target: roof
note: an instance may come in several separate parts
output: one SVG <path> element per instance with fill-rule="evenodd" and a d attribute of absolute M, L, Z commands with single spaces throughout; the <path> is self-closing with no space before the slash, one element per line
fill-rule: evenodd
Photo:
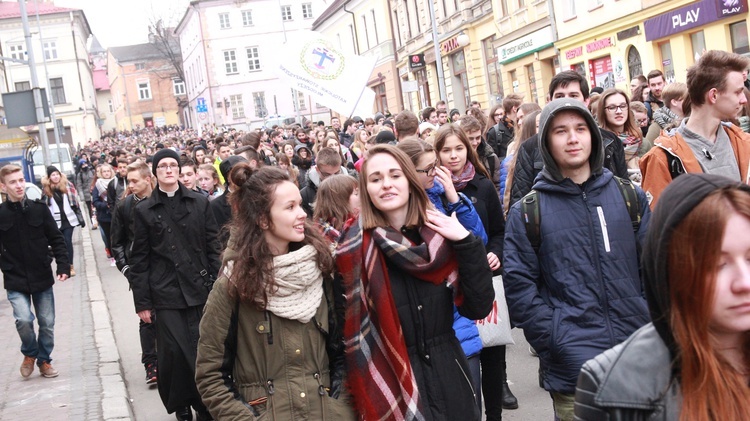
<path fill-rule="evenodd" d="M 167 59 L 166 55 L 153 44 L 151 43 L 146 43 L 140 44 L 126 46 L 114 47 L 108 48 L 113 57 L 119 62 L 147 61 L 150 60 Z M 175 43 L 171 46 L 174 52 L 179 55 L 180 51 L 179 46 Z"/>
<path fill-rule="evenodd" d="M 37 2 L 36 6 L 33 2 L 27 2 L 26 5 L 27 14 L 30 16 L 37 13 L 37 8 L 38 6 L 38 13 L 41 15 L 70 12 L 80 10 L 55 6 L 54 4 Z M 15 18 L 19 18 L 21 17 L 19 1 L 0 1 L 0 19 Z"/>
<path fill-rule="evenodd" d="M 349 0 L 335 0 L 312 24 L 312 30 L 315 30 L 340 9 L 344 7 Z"/>
<path fill-rule="evenodd" d="M 92 35 L 92 39 L 91 44 L 89 48 L 89 52 L 93 54 L 94 53 L 106 52 L 106 49 L 103 48 L 96 37 L 96 36 Z"/>

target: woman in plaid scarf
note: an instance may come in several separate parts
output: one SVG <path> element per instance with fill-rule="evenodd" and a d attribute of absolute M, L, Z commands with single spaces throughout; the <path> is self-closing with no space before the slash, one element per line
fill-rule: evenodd
<path fill-rule="evenodd" d="M 446 216 L 433 208 L 419 182 L 415 168 L 405 153 L 390 145 L 378 145 L 370 149 L 360 177 L 361 211 L 359 220 L 350 220 L 346 225 L 336 252 L 337 270 L 342 279 L 347 301 L 344 334 L 349 386 L 360 415 L 367 420 L 479 420 L 481 416 L 475 401 L 477 391 L 473 390 L 465 356 L 453 330 L 453 304 L 457 304 L 460 314 L 470 319 L 481 319 L 490 312 L 494 296 L 491 273 L 482 241 L 464 228 L 454 216 Z"/>

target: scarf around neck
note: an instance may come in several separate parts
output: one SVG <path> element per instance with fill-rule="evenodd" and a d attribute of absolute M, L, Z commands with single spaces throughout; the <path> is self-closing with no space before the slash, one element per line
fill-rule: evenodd
<path fill-rule="evenodd" d="M 453 289 L 455 302 L 460 306 L 462 299 L 458 286 L 457 263 L 451 246 L 444 238 L 424 225 L 419 232 L 423 240 L 422 244 L 414 244 L 398 230 L 388 227 L 363 231 L 357 219 L 350 219 L 344 228 L 344 232 L 336 252 L 337 268 L 342 277 L 347 304 L 344 331 L 344 342 L 350 389 L 357 409 L 367 420 L 421 420 L 425 419 L 414 372 L 411 365 L 391 287 L 386 260 L 396 270 L 404 272 L 418 280 L 438 284 L 445 282 Z"/>
<path fill-rule="evenodd" d="M 102 178 L 97 179 L 95 186 L 96 187 L 98 191 L 100 196 L 103 195 L 107 196 L 106 195 L 107 187 L 110 182 L 115 178 L 113 177 L 108 179 Z"/>
<path fill-rule="evenodd" d="M 475 168 L 471 162 L 467 161 L 464 168 L 459 176 L 455 176 L 455 175 L 451 173 L 451 179 L 455 187 L 456 191 L 462 191 L 470 181 L 474 178 L 475 174 Z"/>
<path fill-rule="evenodd" d="M 268 291 L 266 310 L 270 311 L 280 317 L 305 323 L 309 322 L 315 315 L 323 297 L 323 278 L 322 273 L 317 263 L 317 250 L 311 245 L 306 245 L 299 249 L 273 258 L 274 278 L 276 287 L 274 291 Z"/>

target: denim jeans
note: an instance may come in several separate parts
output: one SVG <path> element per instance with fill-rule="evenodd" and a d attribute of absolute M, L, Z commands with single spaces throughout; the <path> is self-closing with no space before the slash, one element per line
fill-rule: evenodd
<path fill-rule="evenodd" d="M 51 362 L 50 355 L 54 347 L 55 306 L 53 288 L 51 287 L 45 291 L 29 294 L 7 290 L 7 295 L 13 309 L 16 327 L 21 340 L 21 351 L 23 355 L 36 358 L 38 366 L 45 362 Z M 39 330 L 38 339 L 34 329 L 34 314 L 31 309 L 32 302 L 38 320 Z"/>

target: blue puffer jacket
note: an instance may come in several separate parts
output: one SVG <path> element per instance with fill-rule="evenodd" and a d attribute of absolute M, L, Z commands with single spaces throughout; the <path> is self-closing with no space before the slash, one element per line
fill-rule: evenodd
<path fill-rule="evenodd" d="M 500 170 L 499 183 L 500 187 L 499 189 L 501 202 L 503 202 L 503 198 L 505 193 L 507 179 L 508 177 L 508 169 L 510 162 L 513 158 L 514 154 L 510 154 L 505 157 L 502 161 L 500 166 Z"/>
<path fill-rule="evenodd" d="M 534 251 L 527 236 L 519 202 L 512 206 L 506 224 L 503 265 L 503 279 L 512 322 L 523 329 L 528 341 L 539 355 L 543 373 L 544 388 L 549 391 L 572 394 L 582 365 L 588 360 L 623 341 L 639 328 L 649 322 L 649 315 L 639 275 L 636 241 L 628 211 L 612 173 L 605 169 L 601 175 L 594 175 L 581 187 L 567 178 L 557 183 L 544 178 L 542 173 L 537 178 L 534 189 L 540 192 L 541 244 L 538 256 Z M 642 190 L 637 189 L 642 218 L 638 234 L 639 242 L 644 238 L 650 215 L 648 202 Z"/>
<path fill-rule="evenodd" d="M 460 315 L 454 304 L 454 319 L 453 328 L 467 358 L 478 354 L 483 348 L 475 322 Z M 458 193 L 460 201 L 451 212 L 455 211 L 459 222 L 468 230 L 478 237 L 482 239 L 483 244 L 487 244 L 488 238 L 479 217 L 470 200 L 463 193 Z M 437 209 L 446 214 L 451 214 L 444 208 L 443 201 L 445 191 L 444 187 L 436 177 L 434 182 L 434 186 L 426 191 L 430 200 Z"/>

